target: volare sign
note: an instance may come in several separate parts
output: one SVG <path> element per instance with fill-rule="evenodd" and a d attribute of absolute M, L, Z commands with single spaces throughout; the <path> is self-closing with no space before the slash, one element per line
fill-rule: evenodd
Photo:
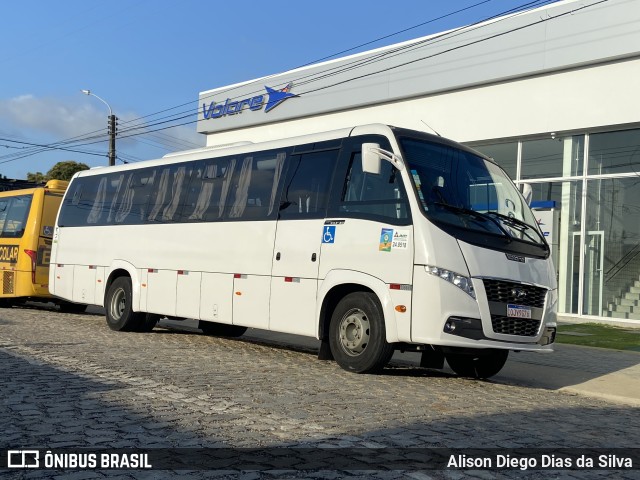
<path fill-rule="evenodd" d="M 269 87 L 265 86 L 267 93 L 235 101 L 229 98 L 223 103 L 210 102 L 208 106 L 205 102 L 202 105 L 202 111 L 204 120 L 221 118 L 229 115 L 240 114 L 244 110 L 259 111 L 264 108 L 264 112 L 267 113 L 287 99 L 293 97 L 299 96 L 289 92 L 293 86 L 290 82 L 287 86 L 280 90 L 276 90 Z"/>

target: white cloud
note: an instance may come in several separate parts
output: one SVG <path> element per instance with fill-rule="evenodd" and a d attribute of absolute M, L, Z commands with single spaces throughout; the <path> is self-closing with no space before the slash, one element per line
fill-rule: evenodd
<path fill-rule="evenodd" d="M 24 133 L 24 129 L 33 131 L 37 134 L 47 134 L 62 139 L 66 139 L 99 130 L 105 131 L 106 127 L 107 115 L 88 105 L 80 105 L 66 104 L 59 100 L 47 98 L 40 98 L 30 94 L 20 96 L 7 100 L 0 100 L 0 116 L 6 129 L 10 125 L 14 133 Z M 28 138 L 33 135 L 23 135 Z"/>
<path fill-rule="evenodd" d="M 49 143 L 51 139 L 64 140 L 81 136 L 107 135 L 108 109 L 103 105 L 94 105 L 90 102 L 76 100 L 65 102 L 59 99 L 41 98 L 31 94 L 26 94 L 6 100 L 0 99 L 0 124 L 3 130 L 16 137 L 20 137 L 36 143 L 41 143 L 37 139 L 44 137 L 48 139 L 42 143 Z M 119 142 L 132 148 L 139 138 L 142 144 L 155 147 L 147 158 L 151 158 L 162 154 L 160 146 L 167 151 L 185 150 L 205 145 L 204 136 L 196 132 L 195 125 L 188 125 L 126 138 L 124 130 L 139 123 L 136 119 L 141 116 L 133 112 L 118 112 L 119 130 L 123 135 Z M 144 133 L 143 128 L 130 133 Z M 153 117 L 143 119 L 154 123 Z"/>

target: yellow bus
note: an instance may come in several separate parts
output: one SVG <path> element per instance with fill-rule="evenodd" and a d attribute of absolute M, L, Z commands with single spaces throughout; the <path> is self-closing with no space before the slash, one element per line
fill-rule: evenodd
<path fill-rule="evenodd" d="M 69 302 L 55 298 L 49 293 L 49 266 L 52 242 L 56 216 L 68 182 L 59 180 L 50 180 L 45 185 L 40 187 L 0 192 L 0 307 L 10 307 L 30 299 L 57 303 L 62 311 L 73 312 L 83 311 L 87 306 Z"/>

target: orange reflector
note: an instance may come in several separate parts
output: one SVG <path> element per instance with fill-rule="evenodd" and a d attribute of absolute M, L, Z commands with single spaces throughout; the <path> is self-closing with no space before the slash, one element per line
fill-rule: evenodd
<path fill-rule="evenodd" d="M 397 305 L 395 308 L 396 311 L 401 313 L 405 313 L 407 310 L 406 306 L 404 305 Z"/>
<path fill-rule="evenodd" d="M 242 292 L 238 291 L 236 291 L 235 294 L 239 296 L 243 295 L 242 294 Z"/>

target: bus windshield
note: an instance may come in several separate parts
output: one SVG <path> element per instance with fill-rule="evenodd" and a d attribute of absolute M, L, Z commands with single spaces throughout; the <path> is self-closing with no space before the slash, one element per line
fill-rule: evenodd
<path fill-rule="evenodd" d="M 431 220 L 439 224 L 445 224 L 469 230 L 503 236 L 510 240 L 517 240 L 541 246 L 546 245 L 533 214 L 514 184 L 500 167 L 478 155 L 443 144 L 412 138 L 399 138 L 408 168 L 413 180 L 423 212 Z"/>

